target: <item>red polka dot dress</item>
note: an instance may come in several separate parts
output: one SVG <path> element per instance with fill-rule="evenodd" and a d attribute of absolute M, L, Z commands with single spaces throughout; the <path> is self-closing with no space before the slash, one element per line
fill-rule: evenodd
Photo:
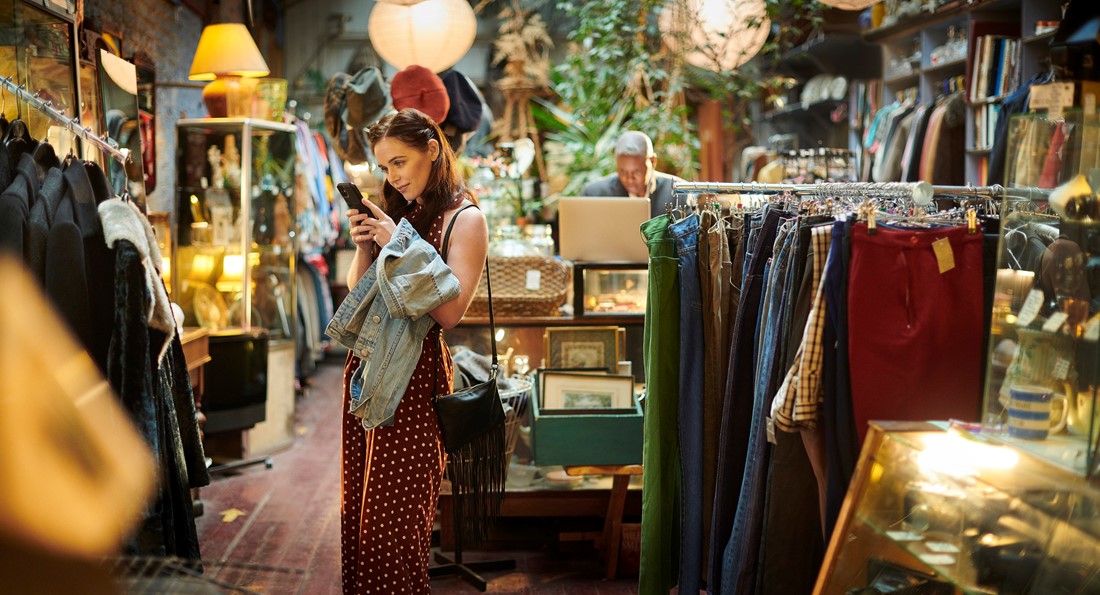
<path fill-rule="evenodd" d="M 416 368 L 396 411 L 394 424 L 365 431 L 359 418 L 349 413 L 349 380 L 361 361 L 350 353 L 345 366 L 343 389 L 341 539 L 343 593 L 348 594 L 372 594 L 426 593 L 430 591 L 428 572 L 431 536 L 446 458 L 433 405 L 434 394 L 449 394 L 453 376 L 453 361 L 436 325 L 425 339 Z M 432 224 L 427 239 L 437 250 L 441 250 L 443 219 L 441 214 Z"/>

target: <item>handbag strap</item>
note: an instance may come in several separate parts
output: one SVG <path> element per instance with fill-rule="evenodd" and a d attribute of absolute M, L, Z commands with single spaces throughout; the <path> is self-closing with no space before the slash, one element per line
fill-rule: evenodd
<path fill-rule="evenodd" d="M 490 278 L 489 274 L 488 257 L 486 257 L 485 267 L 485 271 L 488 299 L 488 306 L 490 329 L 490 343 L 492 351 L 492 360 L 491 377 L 495 377 L 498 366 L 498 355 L 496 343 L 495 320 L 494 320 Z M 444 235 L 441 255 L 445 263 L 449 246 L 449 242 L 451 231 L 460 213 L 469 208 L 477 208 L 476 204 L 468 204 L 457 211 L 450 221 Z"/>

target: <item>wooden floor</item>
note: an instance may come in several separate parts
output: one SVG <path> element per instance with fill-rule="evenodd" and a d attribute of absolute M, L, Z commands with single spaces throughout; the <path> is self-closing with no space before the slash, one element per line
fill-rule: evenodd
<path fill-rule="evenodd" d="M 205 576 L 263 593 L 324 595 L 340 593 L 339 498 L 339 414 L 342 359 L 331 358 L 320 366 L 304 396 L 297 399 L 297 440 L 292 448 L 272 456 L 273 467 L 255 466 L 239 470 L 235 475 L 220 476 L 200 492 L 205 512 L 196 522 L 204 560 L 208 560 Z M 559 542 L 556 538 L 560 531 L 576 529 L 549 519 L 504 519 L 493 539 L 479 551 L 466 552 L 465 560 L 516 559 L 515 571 L 489 573 L 489 593 L 628 594 L 637 592 L 636 575 L 609 581 L 603 579 L 603 568 L 591 542 Z M 432 580 L 433 593 L 478 593 L 474 588 L 454 576 Z M 601 519 L 592 519 L 597 529 Z"/>

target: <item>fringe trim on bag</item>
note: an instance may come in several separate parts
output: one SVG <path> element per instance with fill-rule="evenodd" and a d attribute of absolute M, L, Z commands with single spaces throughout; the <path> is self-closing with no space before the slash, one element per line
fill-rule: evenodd
<path fill-rule="evenodd" d="M 491 529 L 499 513 L 504 492 L 508 463 L 506 448 L 506 424 L 502 423 L 455 452 L 449 452 L 447 470 L 452 486 L 452 501 L 456 507 L 456 531 L 462 530 L 462 547 L 477 545 L 487 540 Z"/>

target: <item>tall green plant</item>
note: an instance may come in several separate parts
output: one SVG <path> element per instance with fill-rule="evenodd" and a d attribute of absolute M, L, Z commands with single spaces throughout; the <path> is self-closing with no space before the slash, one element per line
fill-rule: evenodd
<path fill-rule="evenodd" d="M 584 183 L 614 170 L 611 146 L 621 130 L 636 129 L 648 133 L 656 145 L 661 169 L 690 178 L 697 169 L 699 142 L 683 102 L 680 69 L 674 57 L 662 50 L 656 20 L 665 0 L 605 0 L 600 2 L 562 1 L 557 5 L 574 24 L 568 36 L 570 46 L 566 59 L 554 68 L 550 86 L 560 101 L 558 107 L 547 101 L 539 101 L 536 118 L 543 129 L 548 131 L 548 160 L 562 164 L 570 181 L 565 192 L 578 191 Z"/>

